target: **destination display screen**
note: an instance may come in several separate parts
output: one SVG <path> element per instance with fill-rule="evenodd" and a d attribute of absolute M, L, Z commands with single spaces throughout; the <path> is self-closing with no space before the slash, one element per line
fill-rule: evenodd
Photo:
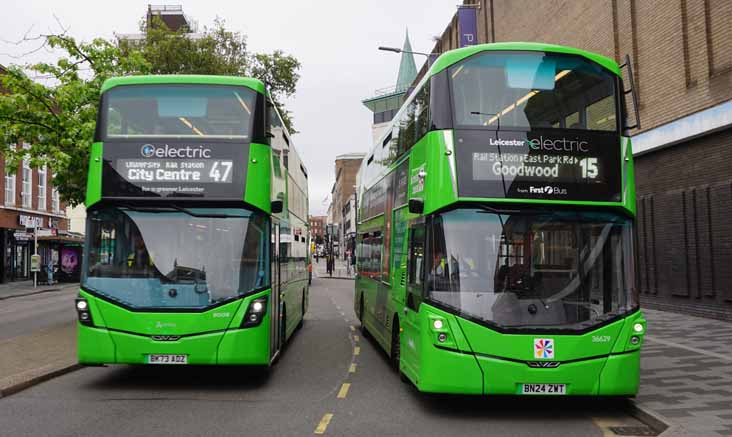
<path fill-rule="evenodd" d="M 620 137 L 613 133 L 556 133 L 548 131 L 515 132 L 511 131 L 459 130 L 455 132 L 458 173 L 458 185 L 460 196 L 467 197 L 531 198 L 536 199 L 602 201 L 621 201 L 621 185 Z"/>
<path fill-rule="evenodd" d="M 124 142 L 104 142 L 104 153 L 102 193 L 104 197 L 203 197 L 243 199 L 244 185 L 248 151 L 248 144 L 219 143 L 209 144 L 193 144 L 185 142 L 136 143 Z"/>

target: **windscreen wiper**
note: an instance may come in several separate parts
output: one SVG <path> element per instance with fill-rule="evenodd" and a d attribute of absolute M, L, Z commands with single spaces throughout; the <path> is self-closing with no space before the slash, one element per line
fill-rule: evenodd
<path fill-rule="evenodd" d="M 176 210 L 197 218 L 244 218 L 239 215 L 221 214 L 211 213 L 201 214 L 193 212 L 186 208 L 173 204 L 165 206 L 175 210 Z"/>
<path fill-rule="evenodd" d="M 154 207 L 139 207 L 123 204 L 122 207 L 137 212 L 162 213 L 167 212 L 171 212 L 170 210 L 178 211 L 197 218 L 246 218 L 246 216 L 225 214 L 208 213 L 204 214 L 195 213 L 186 208 L 174 204 L 162 205 Z"/>

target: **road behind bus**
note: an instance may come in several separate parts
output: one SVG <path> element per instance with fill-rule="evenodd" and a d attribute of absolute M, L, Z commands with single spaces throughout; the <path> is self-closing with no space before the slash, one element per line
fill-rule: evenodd
<path fill-rule="evenodd" d="M 310 435 L 321 432 L 327 435 L 398 435 L 443 436 L 450 435 L 553 436 L 606 436 L 610 426 L 637 426 L 642 425 L 628 414 L 627 403 L 588 399 L 513 399 L 425 395 L 402 383 L 390 368 L 384 355 L 373 342 L 361 338 L 352 308 L 353 281 L 314 278 L 311 293 L 311 305 L 303 329 L 296 334 L 283 356 L 270 373 L 239 367 L 149 367 L 115 366 L 81 369 L 0 400 L 0 434 L 5 435 L 239 435 Z"/>

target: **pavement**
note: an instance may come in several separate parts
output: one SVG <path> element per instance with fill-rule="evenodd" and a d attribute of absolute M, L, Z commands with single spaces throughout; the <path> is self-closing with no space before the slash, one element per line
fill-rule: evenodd
<path fill-rule="evenodd" d="M 732 353 L 729 348 L 732 343 L 732 323 L 660 311 L 645 309 L 644 313 L 648 322 L 648 329 L 641 355 L 641 389 L 635 403 L 642 409 L 654 412 L 671 427 L 661 436 L 732 436 Z"/>
<path fill-rule="evenodd" d="M 315 258 L 313 256 L 313 276 L 316 277 L 332 279 L 355 279 L 355 272 L 353 268 L 349 269 L 347 263 L 342 259 L 335 259 L 335 267 L 332 275 L 327 273 L 327 264 L 325 258 L 319 258 L 319 262 L 315 262 Z"/>
<path fill-rule="evenodd" d="M 0 397 L 6 396 L 52 377 L 77 368 L 76 343 L 76 314 L 74 308 L 74 299 L 78 293 L 78 284 L 65 284 L 33 288 L 32 282 L 20 283 L 0 284 L 0 344 Z"/>
<path fill-rule="evenodd" d="M 612 427 L 658 425 L 657 419 L 670 426 L 661 436 L 732 436 L 732 353 L 728 352 L 732 334 L 732 323 L 646 309 L 649 329 L 642 352 L 641 391 L 633 402 L 597 399 L 524 399 L 425 395 L 400 382 L 383 353 L 373 341 L 361 338 L 353 308 L 352 280 L 325 280 L 315 268 L 310 304 L 304 328 L 295 335 L 281 359 L 269 373 L 243 368 L 112 366 L 77 370 L 74 303 L 76 283 L 55 292 L 12 297 L 0 302 L 0 398 L 0 435 L 34 435 L 157 434 L 196 435 L 213 432 L 225 435 L 255 434 L 304 435 L 321 432 L 330 435 L 406 435 L 485 434 L 487 429 L 496 435 L 559 435 L 564 436 L 613 435 Z"/>
<path fill-rule="evenodd" d="M 58 283 L 51 285 L 38 283 L 36 287 L 33 286 L 33 280 L 25 281 L 9 282 L 0 284 L 0 301 L 7 299 L 49 292 L 58 291 L 65 287 L 72 286 L 78 287 L 78 283 L 74 284 L 62 283 Z"/>

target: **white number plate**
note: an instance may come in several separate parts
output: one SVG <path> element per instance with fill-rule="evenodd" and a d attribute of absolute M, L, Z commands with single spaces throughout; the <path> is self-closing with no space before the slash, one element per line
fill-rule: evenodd
<path fill-rule="evenodd" d="M 179 354 L 148 354 L 147 357 L 147 364 L 188 364 L 187 355 Z"/>
<path fill-rule="evenodd" d="M 566 384 L 522 384 L 522 394 L 543 395 L 566 395 Z"/>

